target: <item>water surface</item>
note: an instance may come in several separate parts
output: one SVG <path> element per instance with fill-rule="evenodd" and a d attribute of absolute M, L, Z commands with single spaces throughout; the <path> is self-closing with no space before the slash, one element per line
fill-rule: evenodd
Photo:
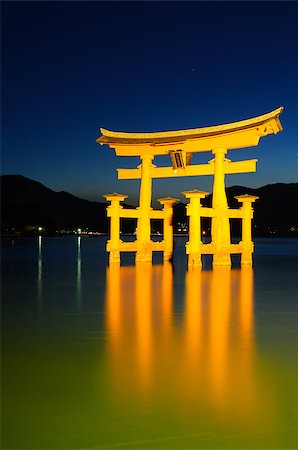
<path fill-rule="evenodd" d="M 145 263 L 133 266 L 133 257 L 125 254 L 123 266 L 108 268 L 105 250 L 105 238 L 8 238 L 3 240 L 2 269 L 2 318 L 3 324 L 2 357 L 3 369 L 2 382 L 2 449 L 199 449 L 298 448 L 298 401 L 297 397 L 298 355 L 298 239 L 257 239 L 254 268 L 239 268 L 237 257 L 232 268 L 210 269 L 210 260 L 204 259 L 204 270 L 187 270 L 183 238 L 176 238 L 174 262 L 161 265 L 161 257 L 156 255 L 153 265 Z"/>

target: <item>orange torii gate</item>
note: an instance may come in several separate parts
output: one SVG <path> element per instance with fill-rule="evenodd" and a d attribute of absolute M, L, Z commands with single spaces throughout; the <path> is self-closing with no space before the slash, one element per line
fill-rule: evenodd
<path fill-rule="evenodd" d="M 280 107 L 272 112 L 250 119 L 222 125 L 185 130 L 147 133 L 135 133 L 115 132 L 100 128 L 102 135 L 97 141 L 101 145 L 106 144 L 115 151 L 117 156 L 138 156 L 142 162 L 136 169 L 118 169 L 118 179 L 141 179 L 139 206 L 134 210 L 123 209 L 120 204 L 127 196 L 115 193 L 104 195 L 111 204 L 108 208 L 108 215 L 111 219 L 111 235 L 106 248 L 110 253 L 110 262 L 119 262 L 121 251 L 136 251 L 136 261 L 152 261 L 152 251 L 163 251 L 165 260 L 171 257 L 173 250 L 173 232 L 171 224 L 173 205 L 178 199 L 168 198 L 158 199 L 164 207 L 162 211 L 152 209 L 152 178 L 170 178 L 190 176 L 214 175 L 212 208 L 202 207 L 200 201 L 208 193 L 195 190 L 182 193 L 190 200 L 186 213 L 190 216 L 189 233 L 189 240 L 186 246 L 189 265 L 201 265 L 201 254 L 213 254 L 213 265 L 231 265 L 230 254 L 241 253 L 241 264 L 252 264 L 253 243 L 251 239 L 251 220 L 253 213 L 252 204 L 258 197 L 245 195 L 236 197 L 243 206 L 239 209 L 229 209 L 225 189 L 225 174 L 256 172 L 256 159 L 234 162 L 226 158 L 227 150 L 254 146 L 258 145 L 260 138 L 269 134 L 275 134 L 283 129 L 278 118 L 284 108 Z M 120 238 L 120 217 L 137 218 L 137 236 L 135 242 L 123 242 Z M 151 233 L 150 220 L 155 218 L 164 220 L 164 238 L 162 242 L 151 242 Z M 229 219 L 237 218 L 242 220 L 242 241 L 238 244 L 231 244 Z M 211 244 L 202 244 L 201 239 L 200 222 L 202 217 L 211 217 L 212 222 L 211 231 Z M 207 164 L 191 165 L 192 153 L 211 151 L 214 156 Z M 172 166 L 167 167 L 157 167 L 153 164 L 154 156 L 170 155 Z"/>

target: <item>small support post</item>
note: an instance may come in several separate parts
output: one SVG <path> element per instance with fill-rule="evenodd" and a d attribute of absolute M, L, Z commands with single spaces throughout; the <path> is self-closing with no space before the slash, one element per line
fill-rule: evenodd
<path fill-rule="evenodd" d="M 120 263 L 120 211 L 122 208 L 119 203 L 124 200 L 127 196 L 120 194 L 114 193 L 112 194 L 107 194 L 102 196 L 107 200 L 111 202 L 107 209 L 107 216 L 110 217 L 110 239 L 107 243 L 107 251 L 110 252 L 109 259 L 109 263 Z"/>
<path fill-rule="evenodd" d="M 152 262 L 152 246 L 150 238 L 151 236 L 151 225 L 150 221 L 152 188 L 152 176 L 151 171 L 154 166 L 152 165 L 153 155 L 149 154 L 142 154 L 140 157 L 142 161 L 141 168 L 141 175 L 140 198 L 139 209 L 140 213 L 137 224 L 137 245 L 138 249 L 136 255 L 136 262 Z"/>
<path fill-rule="evenodd" d="M 173 205 L 179 201 L 179 199 L 169 197 L 161 198 L 157 200 L 163 206 L 164 216 L 164 222 L 163 233 L 164 237 L 163 242 L 164 240 L 164 251 L 163 255 L 164 261 L 168 261 L 172 258 L 173 250 L 173 228 L 172 223 L 173 209 Z"/>
<path fill-rule="evenodd" d="M 201 199 L 206 197 L 208 193 L 203 191 L 195 190 L 182 192 L 185 197 L 190 199 L 190 202 L 187 206 L 187 214 L 189 217 L 189 240 L 186 244 L 186 252 L 188 255 L 188 266 L 202 266 L 201 255 L 201 244 L 202 246 L 201 237 Z"/>
<path fill-rule="evenodd" d="M 226 161 L 225 154 L 227 153 L 227 149 L 223 148 L 217 148 L 212 150 L 212 152 L 215 156 L 214 163 L 214 172 L 213 195 L 212 205 L 215 214 L 212 220 L 212 225 L 211 229 L 212 241 L 215 247 L 215 250 L 213 258 L 213 266 L 231 266 L 230 249 L 230 230 L 227 199 L 225 189 L 225 170 L 224 166 Z"/>
<path fill-rule="evenodd" d="M 243 213 L 242 220 L 242 241 L 239 243 L 243 245 L 242 246 L 241 265 L 252 265 L 252 254 L 254 249 L 254 245 L 252 239 L 251 221 L 253 217 L 253 212 L 252 203 L 256 201 L 259 197 L 245 194 L 247 195 L 242 195 L 234 197 L 243 205 L 240 208 Z"/>

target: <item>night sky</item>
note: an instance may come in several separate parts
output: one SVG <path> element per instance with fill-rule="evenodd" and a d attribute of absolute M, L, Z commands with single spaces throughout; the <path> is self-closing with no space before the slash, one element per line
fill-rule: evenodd
<path fill-rule="evenodd" d="M 284 129 L 281 133 L 262 138 L 258 147 L 230 151 L 227 156 L 233 160 L 258 158 L 258 173 L 227 176 L 227 186 L 238 184 L 256 188 L 271 182 L 298 182 L 298 2 L 27 2 L 2 2 L 2 119 L 3 123 L 2 174 L 21 174 L 38 181 L 55 190 L 64 190 L 84 198 L 103 201 L 102 194 L 117 191 L 128 195 L 132 203 L 138 194 L 139 181 L 117 181 L 116 167 L 136 167 L 139 163 L 138 158 L 116 158 L 113 151 L 106 146 L 100 146 L 94 141 L 100 136 L 99 127 L 120 131 L 163 131 L 216 125 L 241 120 L 263 114 L 281 106 L 286 107 L 280 118 Z M 211 190 L 212 177 L 154 180 L 154 196 L 180 195 L 181 191 L 194 188 Z M 211 158 L 211 154 L 203 153 L 195 161 L 204 162 Z M 158 159 L 154 162 L 165 165 L 165 160 Z"/>

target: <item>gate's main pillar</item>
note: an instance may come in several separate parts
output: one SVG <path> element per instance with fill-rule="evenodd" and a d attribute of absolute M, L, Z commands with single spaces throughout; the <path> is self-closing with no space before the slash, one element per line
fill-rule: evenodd
<path fill-rule="evenodd" d="M 150 238 L 151 234 L 150 214 L 151 212 L 152 183 L 152 174 L 151 174 L 153 155 L 147 154 L 140 155 L 142 161 L 141 168 L 140 202 L 139 207 L 140 213 L 137 224 L 137 246 L 136 261 L 152 262 L 152 247 Z"/>
<path fill-rule="evenodd" d="M 227 153 L 227 149 L 223 148 L 217 148 L 212 150 L 212 152 L 215 156 L 214 163 L 214 172 L 213 195 L 212 206 L 214 209 L 214 216 L 212 220 L 211 234 L 212 238 L 212 243 L 214 244 L 215 250 L 213 258 L 213 266 L 231 266 L 230 249 L 230 231 L 227 199 L 225 189 L 225 173 L 224 169 L 225 159 L 225 154 Z"/>

